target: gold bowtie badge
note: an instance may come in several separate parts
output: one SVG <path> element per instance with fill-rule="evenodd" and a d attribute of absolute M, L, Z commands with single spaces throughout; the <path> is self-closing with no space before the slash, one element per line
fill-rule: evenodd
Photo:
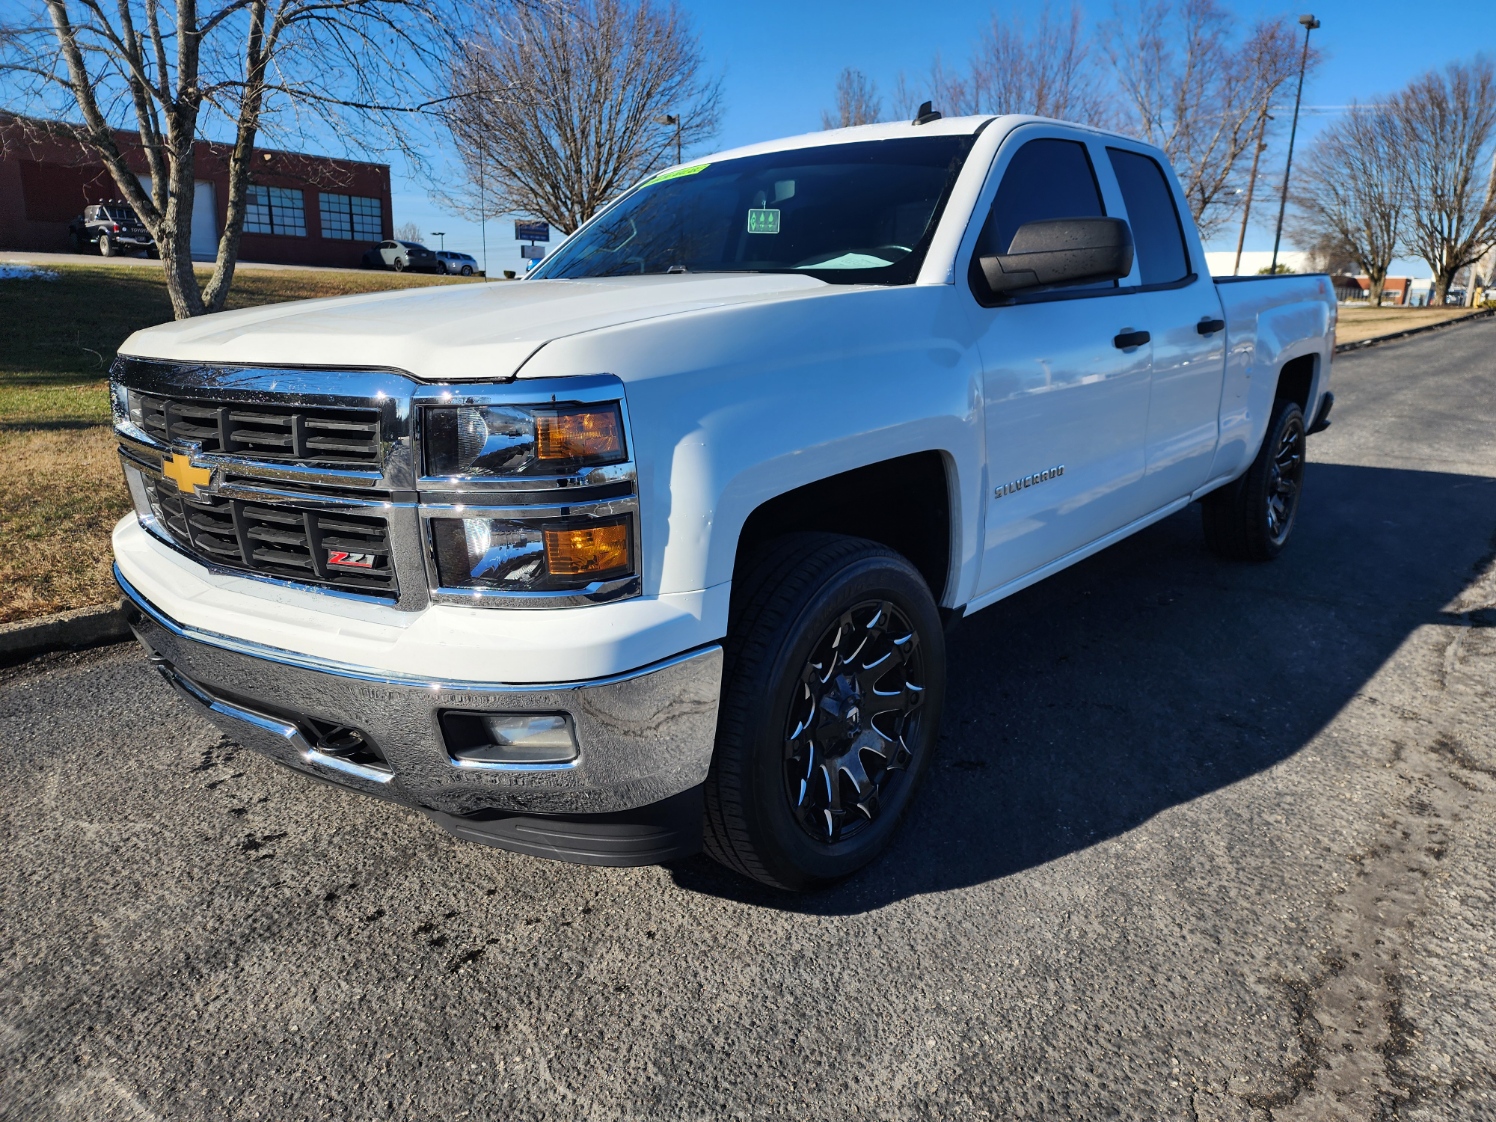
<path fill-rule="evenodd" d="M 211 469 L 198 467 L 192 464 L 190 456 L 182 454 L 174 454 L 171 458 L 163 460 L 162 469 L 163 475 L 175 482 L 180 492 L 189 495 L 195 495 L 198 487 L 208 487 L 212 474 Z"/>

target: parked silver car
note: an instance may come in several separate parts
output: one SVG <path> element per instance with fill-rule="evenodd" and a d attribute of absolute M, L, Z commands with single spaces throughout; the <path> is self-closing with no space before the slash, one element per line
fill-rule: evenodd
<path fill-rule="evenodd" d="M 443 272 L 435 252 L 418 243 L 398 240 L 387 240 L 370 247 L 363 255 L 363 266 L 374 268 L 390 268 L 398 272 L 410 269 Z"/>
<path fill-rule="evenodd" d="M 471 255 L 455 251 L 438 250 L 436 254 L 438 261 L 438 271 L 445 274 L 454 274 L 464 276 L 483 275 L 478 266 L 478 261 Z"/>

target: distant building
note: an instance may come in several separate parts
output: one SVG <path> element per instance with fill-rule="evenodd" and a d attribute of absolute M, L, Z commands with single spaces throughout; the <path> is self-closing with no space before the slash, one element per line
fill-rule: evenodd
<path fill-rule="evenodd" d="M 1370 298 L 1370 278 L 1366 276 L 1335 275 L 1331 278 L 1339 303 L 1367 302 Z M 1382 299 L 1383 306 L 1403 306 L 1409 304 L 1416 282 L 1411 278 L 1404 276 L 1389 276 L 1384 279 Z"/>
<path fill-rule="evenodd" d="M 249 261 L 356 267 L 370 244 L 393 237 L 389 165 L 255 148 L 250 175 L 248 207 L 239 257 Z M 119 189 L 96 155 L 49 122 L 0 114 L 0 249 L 68 252 L 68 223 L 87 205 L 119 199 Z M 230 145 L 199 140 L 194 149 L 195 190 L 190 250 L 195 259 L 212 260 L 226 220 Z M 137 135 L 117 129 L 114 136 L 130 168 L 149 186 L 149 170 Z"/>
<path fill-rule="evenodd" d="M 1264 272 L 1271 266 L 1273 255 L 1271 251 L 1244 251 L 1241 256 L 1239 275 L 1250 276 Z M 1206 251 L 1207 266 L 1214 277 L 1232 276 L 1237 255 L 1234 250 L 1222 251 Z M 1278 265 L 1294 272 L 1309 272 L 1314 270 L 1307 252 L 1282 250 L 1278 255 Z"/>

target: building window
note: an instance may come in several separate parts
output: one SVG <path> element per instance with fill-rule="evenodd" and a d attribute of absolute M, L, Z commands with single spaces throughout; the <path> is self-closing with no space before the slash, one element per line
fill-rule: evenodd
<path fill-rule="evenodd" d="M 244 232 L 254 234 L 272 234 L 306 237 L 303 192 L 298 189 L 256 186 L 249 186 Z"/>
<path fill-rule="evenodd" d="M 321 193 L 319 199 L 322 233 L 322 237 L 332 239 L 378 241 L 382 236 L 382 211 L 380 199 L 337 194 Z"/>

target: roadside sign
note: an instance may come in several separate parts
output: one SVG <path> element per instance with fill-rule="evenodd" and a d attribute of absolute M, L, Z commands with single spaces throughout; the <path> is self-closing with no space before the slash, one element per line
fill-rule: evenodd
<path fill-rule="evenodd" d="M 525 245 L 520 247 L 520 251 L 522 259 L 539 260 L 545 256 L 546 251 L 545 247 L 536 245 Z"/>
<path fill-rule="evenodd" d="M 515 230 L 515 240 L 525 242 L 549 242 L 550 226 L 545 222 L 516 220 L 514 224 Z"/>

